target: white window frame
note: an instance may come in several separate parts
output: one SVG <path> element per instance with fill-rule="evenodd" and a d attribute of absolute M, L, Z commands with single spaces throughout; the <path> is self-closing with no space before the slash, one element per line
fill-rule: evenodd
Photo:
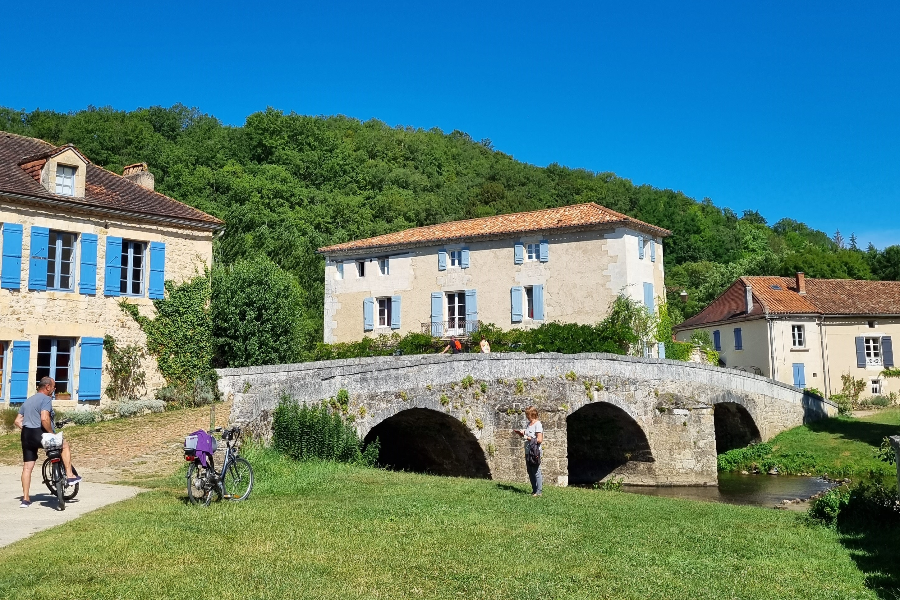
<path fill-rule="evenodd" d="M 355 260 L 357 277 L 361 278 L 365 277 L 365 270 L 366 260 Z"/>
<path fill-rule="evenodd" d="M 527 243 L 525 249 L 525 262 L 534 262 L 539 260 L 540 256 L 540 243 Z"/>
<path fill-rule="evenodd" d="M 55 187 L 55 192 L 57 195 L 70 196 L 75 196 L 75 186 L 77 167 L 69 165 L 57 164 Z"/>
<path fill-rule="evenodd" d="M 48 246 L 47 269 L 47 290 L 72 292 L 75 288 L 76 261 L 78 233 L 53 230 L 49 232 Z M 70 260 L 66 261 L 61 260 L 64 236 L 72 236 Z M 58 284 L 62 277 L 63 267 L 67 263 L 69 268 L 69 285 L 65 287 Z"/>
<path fill-rule="evenodd" d="M 122 240 L 121 258 L 120 283 L 119 290 L 121 296 L 142 297 L 145 295 L 145 285 L 147 266 L 147 244 L 143 242 L 131 240 Z M 135 265 L 135 258 L 138 253 L 134 251 L 139 248 L 140 250 L 140 266 L 138 272 L 138 279 L 134 277 L 136 268 Z M 132 291 L 135 283 L 139 283 L 139 292 Z M 125 278 L 121 277 L 124 272 Z"/>
<path fill-rule="evenodd" d="M 380 275 L 385 276 L 389 275 L 389 258 L 387 257 L 382 258 L 378 259 L 378 267 Z"/>
<path fill-rule="evenodd" d="M 444 298 L 445 321 L 447 322 L 447 335 L 461 335 L 465 334 L 466 328 L 466 304 L 465 291 L 452 291 L 445 293 Z M 456 316 L 450 317 L 451 297 L 455 300 L 452 304 Z"/>
<path fill-rule="evenodd" d="M 791 324 L 792 348 L 798 349 L 799 348 L 805 348 L 806 346 L 805 325 L 799 324 Z"/>
<path fill-rule="evenodd" d="M 882 380 L 879 378 L 870 378 L 870 393 L 874 395 L 881 395 L 883 389 L 882 384 Z"/>
<path fill-rule="evenodd" d="M 391 325 L 391 320 L 392 316 L 391 311 L 391 297 L 381 297 L 376 298 L 377 314 L 377 320 L 376 327 L 383 328 L 389 328 Z"/>
<path fill-rule="evenodd" d="M 879 367 L 883 364 L 881 340 L 881 337 L 864 337 L 864 346 L 865 350 L 866 366 L 875 366 Z"/>
<path fill-rule="evenodd" d="M 61 381 L 66 384 L 62 391 L 69 393 L 74 397 L 74 382 L 73 378 L 74 374 L 74 357 L 76 346 L 76 340 L 72 338 L 52 336 L 40 336 L 38 339 L 37 352 L 37 358 L 38 370 L 35 384 L 44 376 L 40 371 L 44 368 L 48 370 L 48 374 L 56 383 L 57 388 L 53 391 L 59 390 Z M 68 372 L 67 380 L 59 380 L 57 377 L 58 359 L 58 345 L 60 341 L 69 341 L 68 363 L 66 367 Z M 40 343 L 42 339 L 46 339 L 50 340 L 51 344 L 49 355 L 49 367 L 40 367 L 41 356 L 46 356 L 49 352 L 41 352 L 40 347 Z"/>
<path fill-rule="evenodd" d="M 461 268 L 462 260 L 462 249 L 458 250 L 452 250 L 448 251 L 449 265 L 450 268 Z"/>
<path fill-rule="evenodd" d="M 336 279 L 341 280 L 345 279 L 344 278 L 344 263 L 342 262 L 337 262 L 335 266 L 336 266 Z"/>
<path fill-rule="evenodd" d="M 524 286 L 523 291 L 523 320 L 533 320 L 534 309 L 533 290 L 533 286 Z"/>

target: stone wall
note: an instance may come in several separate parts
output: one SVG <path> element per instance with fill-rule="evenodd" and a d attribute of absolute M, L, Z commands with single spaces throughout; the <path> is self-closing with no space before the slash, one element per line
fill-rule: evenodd
<path fill-rule="evenodd" d="M 340 389 L 347 389 L 351 399 L 348 409 L 362 438 L 381 422 L 411 408 L 427 409 L 457 419 L 479 443 L 493 479 L 526 482 L 522 440 L 511 431 L 524 425 L 523 409 L 532 404 L 539 409 L 545 429 L 543 473 L 547 482 L 567 485 L 570 473 L 569 456 L 603 450 L 601 475 L 622 477 L 632 484 L 706 485 L 716 483 L 716 434 L 713 415 L 715 404 L 730 403 L 742 406 L 752 418 L 763 441 L 783 430 L 812 420 L 836 414 L 836 407 L 793 388 L 755 375 L 698 364 L 602 354 L 465 354 L 382 357 L 220 370 L 220 390 L 233 402 L 231 422 L 248 427 L 261 437 L 270 436 L 272 413 L 283 393 L 307 403 L 335 397 Z M 611 428 L 606 441 L 591 438 L 591 428 L 607 423 Z M 580 431 L 576 447 L 569 451 L 569 431 Z M 582 408 L 599 403 L 604 411 Z M 621 433 L 636 424 L 629 436 Z M 608 440 L 618 436 L 621 441 L 610 444 Z"/>

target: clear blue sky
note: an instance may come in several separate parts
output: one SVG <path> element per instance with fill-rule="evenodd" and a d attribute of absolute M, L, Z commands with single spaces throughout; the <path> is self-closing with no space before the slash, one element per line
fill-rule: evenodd
<path fill-rule="evenodd" d="M 491 138 L 495 148 L 535 165 L 552 163 L 614 173 L 640 183 L 678 190 L 737 210 L 757 209 L 772 223 L 786 215 L 828 232 L 856 233 L 862 243 L 900 244 L 900 2 L 585 2 L 581 4 L 459 2 L 357 3 L 336 1 L 309 3 L 82 3 L 77 6 L 50 0 L 39 7 L 18 2 L 4 8 L 6 65 L 0 78 L 0 105 L 28 109 L 78 110 L 90 104 L 124 109 L 181 102 L 239 126 L 250 113 L 270 107 L 305 114 L 339 114 L 425 128 L 467 131 L 474 139 Z"/>

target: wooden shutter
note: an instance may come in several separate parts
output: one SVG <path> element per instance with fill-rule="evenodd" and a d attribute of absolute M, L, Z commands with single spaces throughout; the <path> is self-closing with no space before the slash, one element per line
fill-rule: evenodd
<path fill-rule="evenodd" d="M 883 336 L 881 342 L 883 361 L 883 366 L 886 368 L 890 368 L 894 367 L 894 363 L 892 345 L 892 340 L 890 336 Z"/>
<path fill-rule="evenodd" d="M 165 243 L 151 242 L 149 246 L 150 262 L 149 272 L 148 293 L 149 298 L 154 299 L 160 299 L 164 298 L 164 282 L 165 274 L 164 270 L 165 262 Z"/>
<path fill-rule="evenodd" d="M 2 264 L 0 264 L 0 288 L 7 289 L 20 289 L 21 275 L 22 242 L 23 230 L 22 224 L 4 223 L 2 231 L 3 238 L 2 249 Z"/>
<path fill-rule="evenodd" d="M 465 329 L 466 333 L 470 333 L 477 328 L 478 315 L 477 298 L 477 293 L 475 289 L 465 290 L 466 314 L 466 324 Z"/>
<path fill-rule="evenodd" d="M 431 295 L 431 314 L 432 336 L 437 337 L 443 337 L 443 300 L 444 296 L 442 292 L 433 292 Z"/>
<path fill-rule="evenodd" d="M 533 310 L 533 320 L 545 320 L 544 301 L 544 294 L 543 285 L 533 285 L 533 293 L 532 297 L 534 305 Z"/>
<path fill-rule="evenodd" d="M 714 349 L 717 351 L 721 351 L 721 346 L 720 331 L 718 330 L 714 330 L 713 333 L 713 337 Z"/>
<path fill-rule="evenodd" d="M 549 242 L 546 240 L 541 240 L 539 248 L 539 258 L 540 262 L 544 263 L 548 262 L 549 258 Z"/>
<path fill-rule="evenodd" d="M 469 262 L 470 258 L 468 249 L 461 249 L 461 268 L 465 269 L 469 268 Z"/>
<path fill-rule="evenodd" d="M 102 359 L 103 345 L 103 339 L 86 337 L 81 339 L 80 347 L 81 347 L 79 372 L 78 401 L 100 400 L 101 392 Z"/>
<path fill-rule="evenodd" d="M 522 306 L 524 287 L 519 286 L 511 288 L 511 321 L 514 323 L 522 322 L 523 318 L 523 308 Z"/>
<path fill-rule="evenodd" d="M 793 385 L 801 389 L 805 387 L 805 368 L 803 363 L 793 363 Z"/>
<path fill-rule="evenodd" d="M 658 358 L 662 359 L 666 359 L 666 354 L 665 343 L 663 342 L 658 342 Z"/>
<path fill-rule="evenodd" d="M 644 303 L 648 310 L 652 313 L 654 312 L 654 293 L 653 284 L 648 282 L 643 283 L 644 295 Z"/>
<path fill-rule="evenodd" d="M 44 227 L 31 226 L 28 290 L 42 291 L 47 289 L 48 259 L 49 233 L 49 229 Z M 62 257 L 57 257 L 58 261 Z"/>
<path fill-rule="evenodd" d="M 364 298 L 363 310 L 364 314 L 364 331 L 372 331 L 374 328 L 374 298 L 368 297 L 370 298 Z"/>
<path fill-rule="evenodd" d="M 10 402 L 24 402 L 29 395 L 29 376 L 30 354 L 30 341 L 12 341 L 12 348 L 11 372 L 10 381 Z"/>
<path fill-rule="evenodd" d="M 97 249 L 98 235 L 90 233 L 82 233 L 80 243 L 81 250 L 80 263 L 79 292 L 84 295 L 96 295 L 97 268 Z"/>
<path fill-rule="evenodd" d="M 438 250 L 438 270 L 443 271 L 447 269 L 447 250 Z"/>
<path fill-rule="evenodd" d="M 857 368 L 865 368 L 866 364 L 865 347 L 865 338 L 860 336 L 855 338 L 856 351 L 857 361 Z"/>
<path fill-rule="evenodd" d="M 639 259 L 644 259 L 644 237 L 642 236 L 638 236 L 639 252 Z"/>
<path fill-rule="evenodd" d="M 390 325 L 391 329 L 399 329 L 401 325 L 401 297 L 397 295 L 391 297 L 391 320 Z"/>
<path fill-rule="evenodd" d="M 655 262 L 656 260 L 656 245 L 655 240 L 651 239 L 650 244 L 651 258 L 651 262 Z"/>
<path fill-rule="evenodd" d="M 742 350 L 742 332 L 741 328 L 734 328 L 734 336 L 735 350 Z"/>
<path fill-rule="evenodd" d="M 121 263 L 122 237 L 107 236 L 106 241 L 105 271 L 104 282 L 104 295 L 109 296 L 120 296 Z"/>
<path fill-rule="evenodd" d="M 518 265 L 519 264 L 523 264 L 524 260 L 524 245 L 521 243 L 516 243 L 514 247 L 514 263 Z"/>

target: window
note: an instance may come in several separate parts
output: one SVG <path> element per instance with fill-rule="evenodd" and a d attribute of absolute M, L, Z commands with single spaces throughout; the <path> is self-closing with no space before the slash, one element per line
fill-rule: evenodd
<path fill-rule="evenodd" d="M 877 324 L 877 322 L 875 321 L 867 321 L 867 324 L 868 328 L 875 328 Z"/>
<path fill-rule="evenodd" d="M 337 263 L 336 264 L 336 278 L 340 280 L 344 279 L 344 264 L 343 262 L 339 262 Z"/>
<path fill-rule="evenodd" d="M 879 337 L 865 337 L 864 342 L 866 365 L 869 366 L 879 366 L 882 364 L 881 341 Z"/>
<path fill-rule="evenodd" d="M 377 298 L 378 310 L 378 327 L 391 327 L 391 297 Z"/>
<path fill-rule="evenodd" d="M 792 348 L 801 348 L 805 347 L 805 330 L 804 325 L 792 325 Z"/>
<path fill-rule="evenodd" d="M 57 165 L 56 182 L 56 194 L 68 196 L 75 196 L 75 179 L 76 167 L 61 165 Z"/>
<path fill-rule="evenodd" d="M 120 294 L 125 295 L 142 296 L 144 291 L 143 287 L 144 283 L 144 263 L 145 243 L 123 240 L 122 244 L 121 259 Z"/>
<path fill-rule="evenodd" d="M 47 282 L 46 286 L 48 290 L 74 291 L 75 253 L 76 234 L 63 232 L 50 231 L 49 236 L 47 271 Z"/>
<path fill-rule="evenodd" d="M 527 286 L 524 288 L 525 292 L 525 314 L 526 318 L 530 319 L 534 319 L 534 290 L 533 286 Z"/>
<path fill-rule="evenodd" d="M 74 345 L 73 340 L 65 338 L 39 337 L 38 342 L 36 385 L 42 377 L 48 376 L 54 379 L 56 383 L 55 393 L 71 393 L 71 370 L 72 349 Z"/>
<path fill-rule="evenodd" d="M 465 292 L 451 292 L 446 295 L 447 305 L 447 316 L 448 320 L 447 333 L 451 335 L 457 335 L 465 332 L 466 320 L 466 309 Z"/>
<path fill-rule="evenodd" d="M 882 383 L 880 379 L 874 378 L 870 380 L 870 392 L 874 395 L 880 395 L 882 392 Z"/>
<path fill-rule="evenodd" d="M 460 250 L 449 251 L 450 263 L 450 267 L 461 267 L 462 263 L 462 251 Z"/>
<path fill-rule="evenodd" d="M 537 243 L 529 243 L 526 247 L 526 261 L 535 261 L 539 260 L 539 255 L 540 245 Z"/>
<path fill-rule="evenodd" d="M 365 261 L 356 261 L 357 277 L 361 278 L 365 276 Z"/>
<path fill-rule="evenodd" d="M 378 260 L 378 266 L 380 275 L 384 276 L 389 275 L 389 258 L 382 258 Z"/>

